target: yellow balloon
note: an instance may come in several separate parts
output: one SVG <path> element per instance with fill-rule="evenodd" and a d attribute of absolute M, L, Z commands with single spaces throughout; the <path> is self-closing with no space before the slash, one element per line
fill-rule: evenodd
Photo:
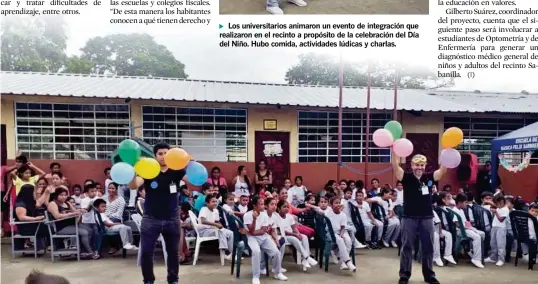
<path fill-rule="evenodd" d="M 463 141 L 463 134 L 462 130 L 456 127 L 451 127 L 444 132 L 442 136 L 441 143 L 443 148 L 454 148 L 461 144 Z"/>
<path fill-rule="evenodd" d="M 137 175 L 145 179 L 150 179 L 154 178 L 159 174 L 160 170 L 160 166 L 158 162 L 154 159 L 152 158 L 141 158 L 134 166 L 135 171 Z"/>

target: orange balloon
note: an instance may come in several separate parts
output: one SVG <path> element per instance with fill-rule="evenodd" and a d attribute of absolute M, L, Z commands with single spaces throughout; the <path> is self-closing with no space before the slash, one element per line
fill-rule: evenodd
<path fill-rule="evenodd" d="M 186 168 L 186 167 L 190 161 L 190 155 L 184 150 L 180 148 L 173 148 L 168 151 L 167 152 L 164 158 L 167 167 L 173 170 L 178 170 Z"/>
<path fill-rule="evenodd" d="M 441 141 L 443 149 L 444 148 L 454 148 L 461 144 L 463 141 L 463 131 L 459 128 L 455 127 L 451 127 L 444 132 L 442 136 L 442 141 Z"/>

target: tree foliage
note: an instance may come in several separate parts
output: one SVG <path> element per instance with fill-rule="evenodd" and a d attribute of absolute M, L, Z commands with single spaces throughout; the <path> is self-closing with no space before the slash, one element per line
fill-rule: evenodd
<path fill-rule="evenodd" d="M 4 18 L 2 22 L 1 37 L 1 70 L 6 71 L 58 72 L 65 64 L 67 57 L 65 53 L 67 37 L 65 21 L 61 16 L 47 17 L 22 17 L 12 17 Z"/>
<path fill-rule="evenodd" d="M 343 61 L 343 86 L 368 86 L 368 65 L 370 66 L 371 82 L 371 87 L 393 87 L 395 84 L 395 70 L 398 70 L 398 83 L 399 87 L 420 89 L 452 86 L 454 84 L 453 80 L 447 80 L 436 78 L 436 72 L 419 68 L 415 68 L 408 66 L 403 67 L 385 63 L 369 63 L 365 62 L 355 63 Z M 335 86 L 339 86 L 339 77 L 341 65 L 338 59 L 327 55 L 310 53 L 308 54 L 303 54 L 299 56 L 299 63 L 288 69 L 285 79 L 290 84 L 322 85 Z"/>
<path fill-rule="evenodd" d="M 185 65 L 176 59 L 172 53 L 164 46 L 159 44 L 150 36 L 146 34 L 117 34 L 101 37 L 96 37 L 88 40 L 85 46 L 81 49 L 82 55 L 78 58 L 70 58 L 67 70 L 76 70 L 82 73 L 107 74 L 114 74 L 124 76 L 144 76 L 165 77 L 186 78 Z M 89 71 L 87 68 L 89 63 L 93 64 Z"/>

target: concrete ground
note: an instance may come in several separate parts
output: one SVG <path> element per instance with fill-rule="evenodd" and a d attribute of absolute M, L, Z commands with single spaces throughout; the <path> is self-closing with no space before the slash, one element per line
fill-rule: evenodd
<path fill-rule="evenodd" d="M 285 14 L 420 14 L 425 15 L 429 14 L 429 0 L 304 0 L 309 4 L 305 7 L 299 7 L 284 0 L 280 0 L 281 2 L 280 6 L 283 10 Z M 220 14 L 269 14 L 266 10 L 266 1 L 262 0 L 220 0 Z"/>
<path fill-rule="evenodd" d="M 1 262 L 1 283 L 17 284 L 22 283 L 26 275 L 33 269 L 38 269 L 46 273 L 57 274 L 68 278 L 72 284 L 125 283 L 142 283 L 140 269 L 136 265 L 136 255 L 133 251 L 123 260 L 119 254 L 113 257 L 106 257 L 99 260 L 87 260 L 78 262 L 71 260 L 61 260 L 52 264 L 49 255 L 35 259 L 31 257 L 23 257 L 11 258 L 9 245 L 2 245 Z M 328 274 L 318 268 L 313 268 L 304 274 L 292 261 L 291 254 L 286 256 L 284 267 L 289 270 L 286 274 L 289 278 L 288 284 L 312 283 L 367 284 L 382 284 L 397 283 L 398 277 L 399 261 L 396 249 L 385 249 L 376 251 L 364 250 L 357 251 L 357 272 L 340 271 L 338 265 L 331 265 Z M 449 283 L 458 284 L 469 282 L 474 284 L 487 283 L 538 283 L 538 267 L 533 271 L 529 271 L 524 263 L 515 268 L 512 262 L 500 268 L 490 264 L 484 269 L 475 268 L 466 260 L 462 260 L 458 266 L 436 267 L 435 271 L 441 283 Z M 218 256 L 209 256 L 203 252 L 201 261 L 195 266 L 181 266 L 180 271 L 180 284 L 231 283 L 246 284 L 251 283 L 250 272 L 250 258 L 243 260 L 242 278 L 238 279 L 230 275 L 230 267 L 228 262 L 225 267 L 220 266 Z M 159 252 L 156 259 L 155 273 L 158 279 L 156 283 L 162 284 L 166 283 L 166 272 L 162 256 Z M 411 283 L 424 283 L 421 275 L 420 264 L 414 262 Z M 283 283 L 269 278 L 262 278 L 262 283 Z"/>

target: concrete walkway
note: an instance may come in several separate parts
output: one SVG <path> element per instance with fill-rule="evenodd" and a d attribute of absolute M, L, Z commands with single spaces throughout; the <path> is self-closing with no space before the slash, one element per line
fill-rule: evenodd
<path fill-rule="evenodd" d="M 429 0 L 305 0 L 309 4 L 305 7 L 299 7 L 284 0 L 281 0 L 280 6 L 284 11 L 285 14 L 420 14 L 425 15 L 429 14 Z M 265 9 L 265 0 L 220 0 L 220 14 L 269 14 Z"/>
<path fill-rule="evenodd" d="M 98 260 L 87 260 L 79 262 L 71 260 L 62 260 L 51 264 L 49 255 L 35 259 L 31 257 L 19 257 L 12 260 L 9 246 L 2 244 L 1 273 L 1 283 L 20 284 L 32 269 L 37 269 L 47 273 L 58 274 L 68 278 L 72 284 L 93 284 L 106 283 L 135 284 L 142 283 L 140 269 L 136 265 L 136 254 L 131 251 L 126 260 L 122 259 L 120 253 L 114 257 L 108 257 Z M 304 274 L 296 264 L 292 263 L 291 255 L 286 255 L 284 267 L 290 270 L 286 274 L 290 280 L 286 282 L 277 281 L 270 278 L 262 278 L 262 283 L 277 283 L 300 284 L 308 283 L 369 284 L 384 284 L 397 283 L 398 277 L 399 261 L 396 249 L 385 249 L 377 251 L 361 250 L 357 252 L 357 265 L 358 271 L 354 274 L 348 271 L 340 271 L 337 265 L 331 265 L 328 274 L 318 268 L 314 268 Z M 533 271 L 528 270 L 524 263 L 515 268 L 512 262 L 500 268 L 493 265 L 487 265 L 485 269 L 477 269 L 466 260 L 462 260 L 461 264 L 457 266 L 434 268 L 442 284 L 483 283 L 511 283 L 524 284 L 538 283 L 538 267 Z M 251 283 L 250 258 L 243 260 L 242 278 L 238 279 L 230 275 L 230 265 L 221 267 L 217 256 L 209 256 L 205 254 L 201 254 L 202 259 L 197 266 L 185 266 L 180 268 L 180 284 L 234 283 L 247 284 Z M 166 274 L 162 254 L 158 254 L 155 272 L 158 279 L 156 283 L 162 284 L 166 283 Z M 419 263 L 414 263 L 411 283 L 423 283 Z"/>

